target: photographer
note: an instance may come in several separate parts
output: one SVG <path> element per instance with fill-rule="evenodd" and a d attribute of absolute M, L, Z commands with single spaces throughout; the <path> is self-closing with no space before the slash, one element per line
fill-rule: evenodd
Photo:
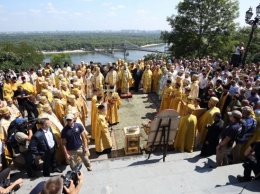
<path fill-rule="evenodd" d="M 64 186 L 63 180 L 62 177 L 60 177 L 56 176 L 49 179 L 45 182 L 41 182 L 28 194 L 63 194 L 61 193 L 70 194 L 78 194 L 82 186 L 84 178 L 82 173 L 81 171 L 78 175 L 77 173 L 78 184 L 76 185 L 74 185 L 73 180 L 70 180 L 70 186 L 68 187 Z"/>
<path fill-rule="evenodd" d="M 10 183 L 10 175 L 11 169 L 9 168 L 8 168 L 4 169 L 4 170 L 0 172 L 0 194 L 2 194 L 9 193 L 13 191 L 17 191 L 22 185 L 23 181 L 20 177 L 20 179 L 18 179 L 11 184 Z M 3 166 L 0 166 L 0 170 L 2 167 Z"/>
<path fill-rule="evenodd" d="M 244 169 L 244 176 L 238 175 L 237 177 L 238 181 L 243 182 L 249 181 L 252 180 L 251 173 L 253 171 L 257 179 L 258 178 L 259 180 L 260 170 L 260 141 L 255 141 L 257 142 L 252 143 L 247 149 L 244 154 L 246 158 L 243 165 Z"/>
<path fill-rule="evenodd" d="M 20 119 L 16 119 L 18 125 L 17 132 L 16 132 L 14 137 L 18 144 L 20 153 L 23 157 L 25 162 L 25 166 L 28 177 L 32 178 L 34 175 L 32 171 L 32 156 L 28 151 L 28 146 L 33 134 L 32 131 L 32 127 L 30 126 L 23 125 L 23 124 L 25 121 L 25 119 L 19 118 Z"/>

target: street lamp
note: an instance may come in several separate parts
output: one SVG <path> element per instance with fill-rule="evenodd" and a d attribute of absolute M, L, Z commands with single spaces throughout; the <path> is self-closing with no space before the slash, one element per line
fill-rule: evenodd
<path fill-rule="evenodd" d="M 256 8 L 256 16 L 252 21 L 251 19 L 253 15 L 252 9 L 251 6 L 247 12 L 246 11 L 245 19 L 246 23 L 252 26 L 251 32 L 250 34 L 248 43 L 242 60 L 242 64 L 243 66 L 245 65 L 247 56 L 249 49 L 253 36 L 253 34 L 258 25 L 260 25 L 260 3 Z"/>

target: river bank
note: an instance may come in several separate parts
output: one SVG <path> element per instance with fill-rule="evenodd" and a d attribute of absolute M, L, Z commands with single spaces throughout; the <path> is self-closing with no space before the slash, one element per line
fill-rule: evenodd
<path fill-rule="evenodd" d="M 85 53 L 91 53 L 95 51 L 76 50 L 66 50 L 64 51 L 40 51 L 45 55 L 59 54 L 62 53 L 70 54 Z M 166 43 L 158 43 L 156 44 L 149 44 L 141 46 L 139 47 L 143 48 L 146 48 L 151 47 L 164 45 Z M 116 48 L 115 51 L 117 51 Z"/>

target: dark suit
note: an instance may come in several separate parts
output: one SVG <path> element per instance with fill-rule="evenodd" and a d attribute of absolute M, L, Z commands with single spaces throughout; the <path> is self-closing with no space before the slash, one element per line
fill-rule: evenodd
<path fill-rule="evenodd" d="M 43 175 L 45 176 L 49 176 L 50 174 L 50 166 L 53 169 L 57 167 L 55 153 L 55 149 L 57 146 L 58 145 L 54 135 L 51 129 L 50 130 L 52 134 L 55 144 L 53 148 L 49 148 L 47 140 L 45 136 L 45 132 L 41 129 L 35 133 L 31 140 L 29 145 L 29 149 L 31 154 L 37 156 L 41 156 L 44 163 L 43 164 Z"/>
<path fill-rule="evenodd" d="M 137 69 L 137 68 L 133 70 L 133 74 L 134 84 L 134 88 L 137 93 L 139 89 L 139 85 L 142 78 L 143 72 L 141 69 Z"/>
<path fill-rule="evenodd" d="M 222 116 L 223 118 L 227 110 L 227 108 L 231 102 L 232 100 L 232 96 L 230 94 L 226 94 L 229 96 L 227 96 L 225 101 L 221 112 Z"/>
<path fill-rule="evenodd" d="M 208 129 L 208 131 L 205 140 L 204 144 L 201 151 L 201 156 L 210 156 L 216 154 L 216 148 L 219 143 L 220 135 L 223 129 L 223 124 L 224 124 L 223 120 L 220 119 L 219 121 L 215 121 Z M 208 142 L 208 144 L 205 143 Z"/>

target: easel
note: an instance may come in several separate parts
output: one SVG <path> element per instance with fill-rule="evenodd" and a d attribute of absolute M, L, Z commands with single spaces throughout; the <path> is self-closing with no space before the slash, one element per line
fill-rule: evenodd
<path fill-rule="evenodd" d="M 163 147 L 163 162 L 165 162 L 165 159 L 168 147 L 169 142 L 169 138 L 171 125 L 172 118 L 170 117 L 168 117 L 168 124 L 166 125 L 161 125 L 162 123 L 163 118 L 161 117 L 158 124 L 156 131 L 156 133 L 153 140 L 152 145 L 150 147 L 151 150 L 149 152 L 148 159 L 150 158 L 151 154 L 152 154 L 155 147 Z M 155 144 L 158 134 L 160 130 L 161 129 L 162 129 L 160 139 L 159 144 Z"/>

